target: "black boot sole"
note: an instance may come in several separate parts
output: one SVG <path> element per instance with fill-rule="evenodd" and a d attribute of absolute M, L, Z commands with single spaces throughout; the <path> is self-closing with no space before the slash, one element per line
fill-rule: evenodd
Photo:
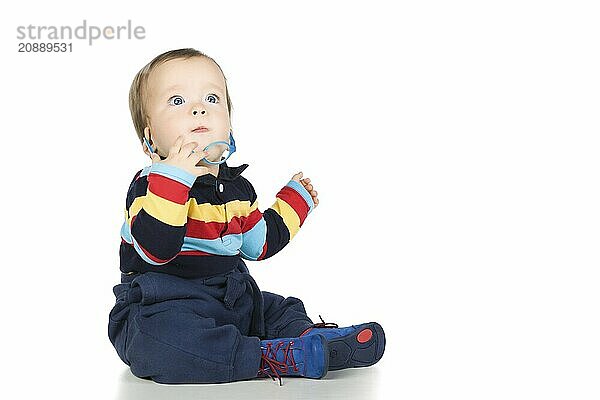
<path fill-rule="evenodd" d="M 348 335 L 328 340 L 329 352 L 329 371 L 338 370 L 347 368 L 364 367 L 370 366 L 378 362 L 381 358 L 384 352 L 385 346 L 385 335 L 381 326 L 375 322 L 371 322 L 361 326 L 360 330 Z"/>

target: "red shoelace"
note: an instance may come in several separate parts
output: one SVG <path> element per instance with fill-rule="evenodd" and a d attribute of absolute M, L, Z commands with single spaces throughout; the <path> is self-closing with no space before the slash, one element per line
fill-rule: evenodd
<path fill-rule="evenodd" d="M 319 323 L 314 324 L 299 335 L 301 337 L 309 332 L 314 328 L 338 328 L 338 324 L 329 322 L 326 323 L 321 316 L 320 314 L 319 317 L 322 321 Z"/>
<path fill-rule="evenodd" d="M 321 320 L 321 322 L 313 325 L 314 328 L 338 328 L 338 324 L 329 322 L 326 323 L 321 316 L 320 314 L 319 317 Z"/>
<path fill-rule="evenodd" d="M 262 352 L 261 359 L 261 365 L 259 369 L 259 376 L 267 375 L 274 380 L 276 379 L 267 371 L 270 370 L 275 374 L 279 380 L 280 387 L 283 384 L 279 372 L 284 373 L 288 372 L 289 367 L 292 367 L 296 373 L 298 369 L 293 356 L 293 347 L 294 341 L 289 341 L 286 346 L 284 341 L 279 341 L 274 349 L 271 342 L 267 342 L 267 347 L 262 347 L 261 350 L 267 350 Z M 283 351 L 283 362 L 278 361 L 276 355 L 279 350 Z M 290 363 L 288 366 L 288 360 Z"/>

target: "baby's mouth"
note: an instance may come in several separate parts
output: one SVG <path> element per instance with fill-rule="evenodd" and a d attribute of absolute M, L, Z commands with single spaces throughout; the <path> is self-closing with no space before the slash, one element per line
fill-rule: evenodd
<path fill-rule="evenodd" d="M 195 133 L 202 133 L 207 132 L 210 130 L 206 127 L 204 126 L 201 126 L 197 127 L 193 130 L 190 132 Z"/>

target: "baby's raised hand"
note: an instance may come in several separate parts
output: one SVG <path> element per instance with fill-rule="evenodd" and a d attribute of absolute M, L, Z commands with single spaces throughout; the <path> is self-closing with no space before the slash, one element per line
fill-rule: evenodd
<path fill-rule="evenodd" d="M 185 170 L 197 177 L 204 175 L 209 173 L 209 168 L 202 166 L 195 166 L 203 157 L 208 156 L 208 152 L 202 150 L 195 141 L 182 145 L 184 137 L 181 134 L 176 140 L 172 147 L 171 147 L 168 155 L 165 160 L 161 160 L 158 154 L 155 152 L 151 154 L 152 162 L 155 163 L 162 163 L 178 167 Z"/>
<path fill-rule="evenodd" d="M 310 180 L 311 179 L 307 178 L 302 179 L 303 173 L 299 172 L 292 177 L 292 180 L 294 180 L 302 184 L 304 187 L 310 194 L 313 200 L 315 208 L 316 208 L 319 202 L 317 198 L 318 193 L 317 192 L 314 188 L 312 184 L 310 184 Z"/>

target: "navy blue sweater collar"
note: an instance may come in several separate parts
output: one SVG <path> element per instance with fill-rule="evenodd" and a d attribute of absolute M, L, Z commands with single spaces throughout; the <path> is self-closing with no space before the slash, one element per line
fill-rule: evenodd
<path fill-rule="evenodd" d="M 211 174 L 207 174 L 199 177 L 195 180 L 200 182 L 204 181 L 207 183 L 213 183 L 215 179 L 220 179 L 226 181 L 231 181 L 237 178 L 249 165 L 245 164 L 233 167 L 228 166 L 226 161 L 225 163 L 220 164 L 217 178 L 216 178 Z M 165 160 L 167 158 L 160 155 L 159 156 L 161 160 Z"/>
<path fill-rule="evenodd" d="M 217 177 L 211 174 L 203 175 L 197 178 L 196 182 L 207 183 L 213 184 L 216 179 L 226 181 L 232 181 L 239 177 L 244 170 L 250 165 L 244 164 L 237 166 L 232 167 L 227 165 L 227 161 L 219 165 L 219 171 Z"/>

